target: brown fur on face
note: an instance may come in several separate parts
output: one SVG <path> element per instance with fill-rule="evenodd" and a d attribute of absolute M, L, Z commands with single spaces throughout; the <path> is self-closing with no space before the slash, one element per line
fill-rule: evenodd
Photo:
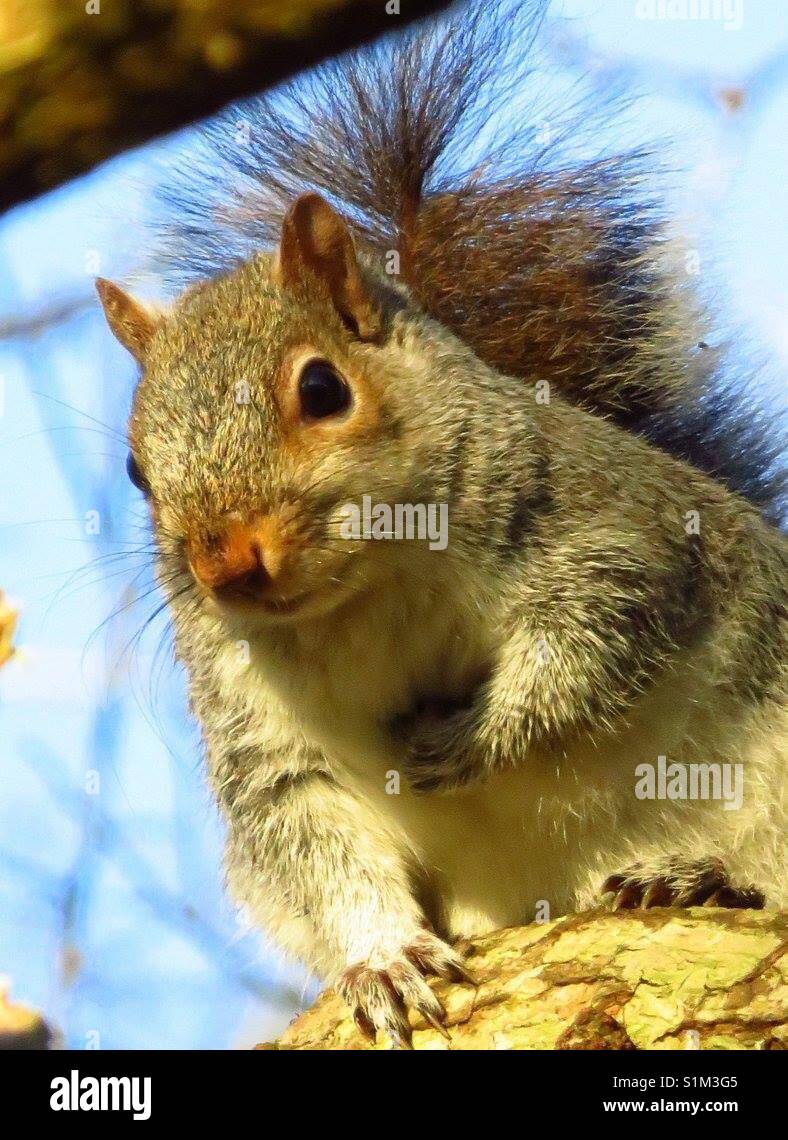
<path fill-rule="evenodd" d="M 418 356 L 404 366 L 394 326 L 407 301 L 367 266 L 358 264 L 348 235 L 337 251 L 345 271 L 352 256 L 357 284 L 379 315 L 386 338 L 371 343 L 338 307 L 329 263 L 283 274 L 282 254 L 261 254 L 226 275 L 186 291 L 152 331 L 141 358 L 143 372 L 129 425 L 133 456 L 150 486 L 149 500 L 161 551 L 191 572 L 201 586 L 204 604 L 255 600 L 263 610 L 267 602 L 313 593 L 331 604 L 351 590 L 366 587 L 370 574 L 385 561 L 385 552 L 351 542 L 341 534 L 342 505 L 370 493 L 385 501 L 416 501 L 423 497 L 410 483 L 414 475 L 421 484 L 424 472 L 412 459 L 413 440 L 403 439 L 402 425 L 414 399 L 423 404 L 430 394 L 420 390 Z M 302 408 L 298 386 L 305 366 L 314 359 L 327 361 L 352 392 L 350 406 L 334 415 L 312 420 Z"/>

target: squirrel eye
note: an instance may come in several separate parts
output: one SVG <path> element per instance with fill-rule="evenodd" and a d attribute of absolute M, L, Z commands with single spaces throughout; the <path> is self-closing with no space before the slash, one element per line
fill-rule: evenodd
<path fill-rule="evenodd" d="M 328 362 L 319 360 L 312 360 L 304 367 L 299 380 L 299 394 L 303 416 L 313 419 L 320 419 L 337 414 L 347 409 L 351 401 L 351 393 L 349 387 Z"/>
<path fill-rule="evenodd" d="M 150 494 L 150 486 L 139 465 L 131 452 L 129 452 L 126 461 L 126 468 L 129 478 L 134 485 L 146 496 Z"/>

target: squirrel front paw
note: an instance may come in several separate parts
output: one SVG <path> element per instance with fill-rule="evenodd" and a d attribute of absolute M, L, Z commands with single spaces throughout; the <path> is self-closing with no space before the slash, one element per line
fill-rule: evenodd
<path fill-rule="evenodd" d="M 675 860 L 667 863 L 664 869 L 647 868 L 641 864 L 635 864 L 623 872 L 609 876 L 600 888 L 603 895 L 613 894 L 612 909 L 647 909 L 653 907 L 683 907 L 698 906 L 761 909 L 764 905 L 764 895 L 753 886 L 734 887 L 720 859 L 711 858 L 706 860 L 694 861 Z"/>
<path fill-rule="evenodd" d="M 474 722 L 471 710 L 467 708 L 446 710 L 430 706 L 413 716 L 399 719 L 394 726 L 395 734 L 405 746 L 404 773 L 411 787 L 416 791 L 424 793 L 435 791 L 450 792 L 466 784 L 480 775 L 474 732 Z"/>
<path fill-rule="evenodd" d="M 431 932 L 425 929 L 382 965 L 372 961 L 355 964 L 344 971 L 337 988 L 352 1012 L 356 1026 L 365 1037 L 374 1042 L 378 1030 L 386 1033 L 399 1048 L 412 1048 L 411 1029 L 408 1017 L 409 1010 L 416 1012 L 430 1025 L 447 1037 L 444 1007 L 426 981 L 424 976 L 431 974 L 453 981 L 475 984 L 458 952 Z"/>

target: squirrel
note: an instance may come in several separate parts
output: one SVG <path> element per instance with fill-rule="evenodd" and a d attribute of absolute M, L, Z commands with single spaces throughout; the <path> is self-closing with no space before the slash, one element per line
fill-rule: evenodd
<path fill-rule="evenodd" d="M 778 527 L 784 485 L 774 444 L 747 398 L 737 411 L 720 352 L 699 350 L 700 324 L 670 273 L 657 209 L 642 198 L 641 155 L 567 167 L 520 134 L 461 165 L 460 146 L 483 137 L 499 102 L 490 90 L 513 48 L 528 54 L 539 20 L 538 6 L 478 4 L 342 58 L 245 107 L 250 137 L 235 145 L 233 114 L 210 130 L 238 175 L 220 211 L 209 193 L 181 214 L 195 280 L 169 306 L 150 306 L 106 279 L 96 282 L 109 327 L 141 366 L 129 425 L 129 474 L 149 502 L 159 574 L 204 740 L 210 781 L 226 821 L 228 886 L 262 926 L 345 997 L 362 1032 L 407 1046 L 414 1017 L 440 1029 L 445 1014 L 427 975 L 470 980 L 460 940 L 498 928 L 591 906 L 783 906 L 786 902 L 786 542 Z M 395 541 L 384 511 L 380 538 L 348 529 L 349 507 L 366 499 L 386 506 L 445 505 L 447 542 L 431 543 L 422 532 Z M 718 775 L 731 794 L 713 798 Z"/>

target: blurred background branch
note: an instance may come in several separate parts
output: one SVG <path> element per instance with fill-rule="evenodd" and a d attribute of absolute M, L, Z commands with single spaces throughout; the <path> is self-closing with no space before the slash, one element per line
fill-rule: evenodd
<path fill-rule="evenodd" d="M 21 1005 L 12 1004 L 1 979 L 0 982 L 0 1051 L 11 1049 L 46 1049 L 52 1041 L 52 1035 L 49 1028 L 37 1012 Z"/>
<path fill-rule="evenodd" d="M 214 113 L 229 102 L 267 88 L 315 62 L 447 5 L 445 0 L 235 0 L 37 0 L 0 0 L 0 210 L 5 210 L 86 171 L 113 155 Z"/>
<path fill-rule="evenodd" d="M 32 338 L 53 326 L 69 320 L 96 303 L 94 289 L 87 289 L 80 295 L 52 301 L 36 309 L 9 316 L 0 315 L 0 340 Z"/>
<path fill-rule="evenodd" d="M 16 626 L 17 614 L 7 603 L 1 589 L 0 592 L 0 666 L 4 665 L 14 655 L 13 637 Z"/>

